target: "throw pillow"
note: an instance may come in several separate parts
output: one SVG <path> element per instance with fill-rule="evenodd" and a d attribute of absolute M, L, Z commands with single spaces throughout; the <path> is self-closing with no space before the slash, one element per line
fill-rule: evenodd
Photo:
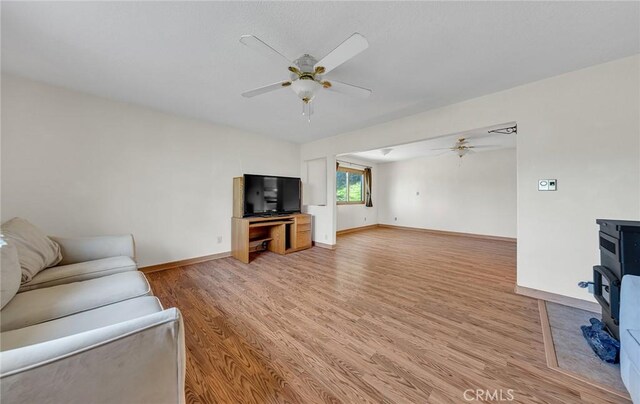
<path fill-rule="evenodd" d="M 14 218 L 2 224 L 2 233 L 5 239 L 8 243 L 16 247 L 20 264 L 22 271 L 22 283 L 29 282 L 37 273 L 46 268 L 55 265 L 60 262 L 62 258 L 60 246 L 45 235 L 42 231 L 26 220 L 21 218 Z"/>
<path fill-rule="evenodd" d="M 21 280 L 21 268 L 19 263 L 17 249 L 12 245 L 7 244 L 5 241 L 0 239 L 0 253 L 1 257 L 0 266 L 0 309 L 4 307 L 16 294 L 20 286 Z"/>

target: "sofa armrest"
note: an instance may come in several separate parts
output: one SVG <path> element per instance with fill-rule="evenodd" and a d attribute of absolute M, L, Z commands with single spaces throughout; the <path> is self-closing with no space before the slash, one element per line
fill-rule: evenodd
<path fill-rule="evenodd" d="M 61 246 L 62 260 L 58 265 L 67 265 L 82 262 L 118 256 L 128 256 L 135 260 L 135 246 L 133 237 L 130 233 L 126 235 L 96 236 L 92 237 L 83 237 L 69 238 L 50 236 L 51 239 Z"/>
<path fill-rule="evenodd" d="M 0 353 L 0 394 L 5 402 L 61 403 L 66 402 L 132 403 L 184 403 L 185 352 L 183 323 L 180 312 L 173 308 L 132 320 L 54 340 L 6 351 Z"/>
<path fill-rule="evenodd" d="M 640 329 L 640 276 L 625 275 L 622 280 L 620 310 L 620 334 L 621 336 L 630 329 Z"/>

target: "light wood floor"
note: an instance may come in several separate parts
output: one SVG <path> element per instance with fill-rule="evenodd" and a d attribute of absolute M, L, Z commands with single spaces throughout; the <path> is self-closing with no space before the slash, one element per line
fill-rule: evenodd
<path fill-rule="evenodd" d="M 515 247 L 513 243 L 381 228 L 340 236 L 336 251 L 315 248 L 286 256 L 264 253 L 247 266 L 230 258 L 149 274 L 154 291 L 165 306 L 177 306 L 184 314 L 187 350 L 187 400 L 192 403 L 334 402 L 417 403 L 466 403 L 463 394 L 466 389 L 503 390 L 503 398 L 507 398 L 507 389 L 513 389 L 514 401 L 526 403 L 625 402 L 614 396 L 552 370 L 546 366 L 537 301 L 514 294 L 515 274 Z"/>

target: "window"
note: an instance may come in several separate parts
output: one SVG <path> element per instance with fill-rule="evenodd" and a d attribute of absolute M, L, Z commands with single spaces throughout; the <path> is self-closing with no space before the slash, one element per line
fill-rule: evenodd
<path fill-rule="evenodd" d="M 361 170 L 339 167 L 336 173 L 336 196 L 337 204 L 364 204 L 364 199 L 363 176 L 364 172 Z"/>

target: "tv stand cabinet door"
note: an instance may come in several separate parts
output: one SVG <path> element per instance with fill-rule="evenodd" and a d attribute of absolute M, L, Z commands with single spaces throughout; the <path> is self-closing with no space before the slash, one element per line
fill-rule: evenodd
<path fill-rule="evenodd" d="M 278 224 L 280 225 L 275 225 L 270 228 L 270 236 L 272 239 L 268 246 L 268 250 L 281 255 L 285 255 L 285 246 L 286 236 L 285 234 L 286 228 L 285 224 Z"/>

